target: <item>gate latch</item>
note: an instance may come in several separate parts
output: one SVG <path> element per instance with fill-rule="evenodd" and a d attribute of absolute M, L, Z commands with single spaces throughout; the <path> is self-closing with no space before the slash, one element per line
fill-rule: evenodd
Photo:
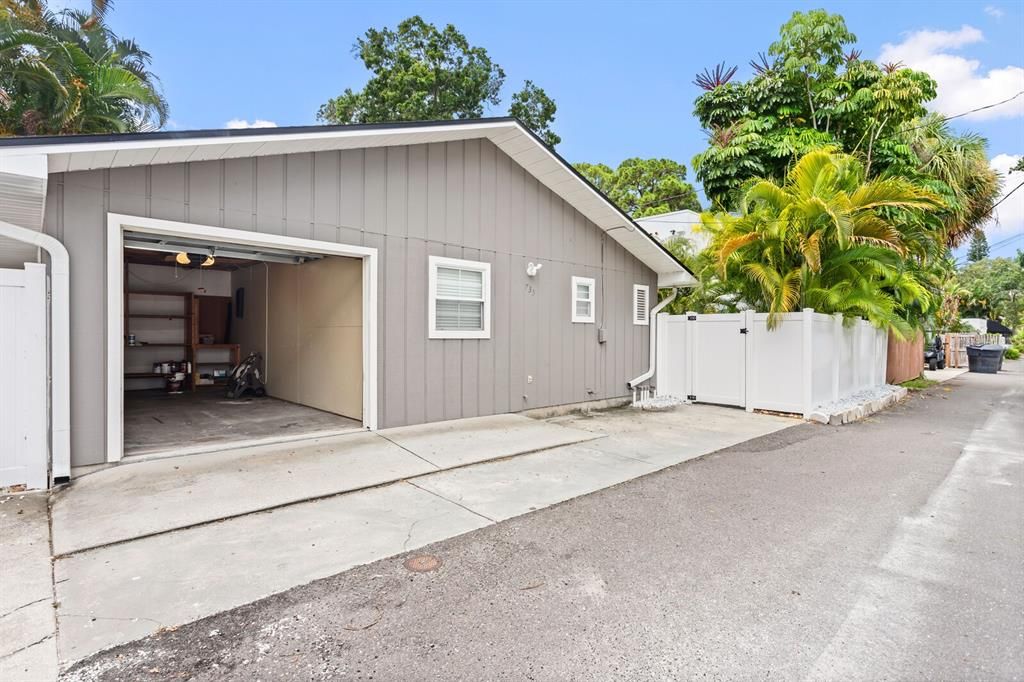
<path fill-rule="evenodd" d="M 697 320 L 697 316 L 695 315 L 689 315 L 691 316 L 687 316 L 687 320 L 690 321 L 695 321 Z"/>
<path fill-rule="evenodd" d="M 741 334 L 746 334 L 748 333 L 748 329 L 746 328 L 742 328 L 739 330 Z"/>
<path fill-rule="evenodd" d="M 696 401 L 696 399 L 697 399 L 695 395 L 687 395 L 687 400 L 690 401 Z"/>

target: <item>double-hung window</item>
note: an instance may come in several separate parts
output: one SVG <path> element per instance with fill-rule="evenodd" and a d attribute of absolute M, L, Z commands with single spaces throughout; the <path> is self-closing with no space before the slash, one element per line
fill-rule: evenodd
<path fill-rule="evenodd" d="M 572 292 L 572 315 L 571 319 L 573 323 L 594 323 L 596 318 L 595 279 L 591 278 L 573 276 L 571 280 Z"/>
<path fill-rule="evenodd" d="M 488 263 L 431 256 L 429 260 L 429 338 L 442 339 L 483 339 L 490 338 L 491 267 Z"/>
<path fill-rule="evenodd" d="M 650 289 L 648 285 L 633 284 L 633 323 L 637 325 L 649 326 L 649 301 Z"/>

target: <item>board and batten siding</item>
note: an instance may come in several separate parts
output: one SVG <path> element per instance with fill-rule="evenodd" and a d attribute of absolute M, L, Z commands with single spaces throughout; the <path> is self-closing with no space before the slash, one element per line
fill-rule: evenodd
<path fill-rule="evenodd" d="M 632 324 L 632 284 L 657 285 L 655 274 L 486 139 L 446 143 L 310 153 L 53 174 L 50 178 L 45 230 L 65 242 L 71 256 L 72 310 L 72 448 L 74 465 L 104 462 L 104 406 L 100 396 L 105 376 L 104 291 L 105 215 L 112 212 L 371 247 L 380 252 L 378 382 L 380 427 L 387 427 L 516 411 L 627 395 L 626 382 L 648 368 L 650 327 Z M 492 334 L 489 340 L 429 340 L 427 329 L 428 257 L 434 255 L 492 263 Z M 597 324 L 572 324 L 570 279 L 573 275 L 596 278 Z M 536 278 L 525 275 L 528 261 L 544 265 Z M 598 327 L 607 329 L 607 343 L 598 344 Z"/>

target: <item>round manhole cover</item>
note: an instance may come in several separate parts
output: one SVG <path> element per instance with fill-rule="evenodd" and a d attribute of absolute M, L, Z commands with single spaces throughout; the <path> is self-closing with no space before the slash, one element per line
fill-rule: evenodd
<path fill-rule="evenodd" d="M 407 570 L 420 573 L 433 571 L 438 569 L 442 564 L 441 558 L 428 554 L 423 554 L 411 557 L 404 562 L 404 565 Z"/>

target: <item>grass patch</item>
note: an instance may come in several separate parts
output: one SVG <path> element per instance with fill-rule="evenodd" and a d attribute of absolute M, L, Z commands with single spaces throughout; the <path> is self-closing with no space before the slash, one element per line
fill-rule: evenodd
<path fill-rule="evenodd" d="M 925 377 L 919 377 L 902 383 L 899 385 L 910 390 L 923 390 L 933 386 L 939 383 L 938 381 L 924 378 Z"/>

